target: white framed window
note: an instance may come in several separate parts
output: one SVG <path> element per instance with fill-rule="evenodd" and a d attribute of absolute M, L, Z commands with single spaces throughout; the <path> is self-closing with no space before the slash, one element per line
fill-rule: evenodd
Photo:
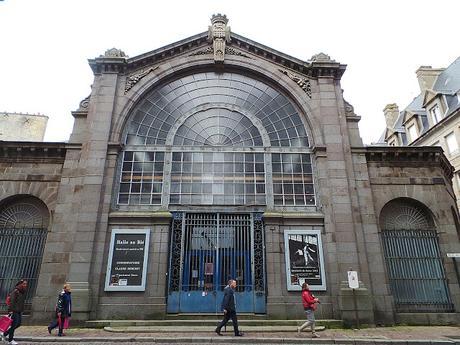
<path fill-rule="evenodd" d="M 434 125 L 435 125 L 442 120 L 442 117 L 440 109 L 438 105 L 437 104 L 432 108 L 430 109 L 430 113 L 432 118 L 433 124 Z"/>
<path fill-rule="evenodd" d="M 445 137 L 448 150 L 449 154 L 456 153 L 454 152 L 458 151 L 458 144 L 454 132 L 452 132 Z"/>
<path fill-rule="evenodd" d="M 413 124 L 408 127 L 409 141 L 411 142 L 417 139 L 418 135 L 417 130 L 415 124 Z"/>

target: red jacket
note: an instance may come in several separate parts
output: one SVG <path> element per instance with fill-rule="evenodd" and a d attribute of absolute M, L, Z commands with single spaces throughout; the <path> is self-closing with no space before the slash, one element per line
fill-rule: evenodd
<path fill-rule="evenodd" d="M 315 298 L 311 293 L 309 290 L 303 290 L 302 293 L 302 301 L 304 308 L 309 308 L 314 309 L 315 307 Z"/>

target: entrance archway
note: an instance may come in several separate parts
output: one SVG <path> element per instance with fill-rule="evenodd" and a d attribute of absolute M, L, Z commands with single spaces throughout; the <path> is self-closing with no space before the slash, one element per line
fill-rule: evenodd
<path fill-rule="evenodd" d="M 5 201 L 0 207 L 0 294 L 1 308 L 6 310 L 5 300 L 8 293 L 13 290 L 16 282 L 21 279 L 26 279 L 28 282 L 28 288 L 26 298 L 26 308 L 30 307 L 35 292 L 46 239 L 49 222 L 49 211 L 45 204 L 40 200 L 34 197 L 28 196 L 15 196 Z"/>
<path fill-rule="evenodd" d="M 389 280 L 397 312 L 448 312 L 453 310 L 453 305 L 450 298 L 440 252 L 439 239 L 433 219 L 427 207 L 415 200 L 404 198 L 398 198 L 385 205 L 381 212 L 380 219 L 381 236 Z"/>

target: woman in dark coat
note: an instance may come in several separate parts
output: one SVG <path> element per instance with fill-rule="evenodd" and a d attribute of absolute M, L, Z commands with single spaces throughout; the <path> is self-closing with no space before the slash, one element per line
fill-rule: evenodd
<path fill-rule="evenodd" d="M 27 280 L 20 280 L 15 286 L 14 290 L 10 293 L 9 298 L 8 312 L 9 312 L 13 321 L 11 326 L 8 331 L 2 334 L 2 340 L 7 341 L 9 344 L 14 345 L 18 343 L 14 339 L 14 331 L 21 325 L 22 319 L 22 314 L 24 310 L 27 286 Z"/>
<path fill-rule="evenodd" d="M 65 322 L 67 318 L 71 316 L 71 309 L 72 311 L 71 302 L 71 288 L 70 284 L 66 283 L 58 297 L 58 300 L 56 306 L 56 318 L 52 321 L 48 327 L 48 332 L 50 335 L 54 328 L 58 327 L 58 336 L 62 336 Z"/>

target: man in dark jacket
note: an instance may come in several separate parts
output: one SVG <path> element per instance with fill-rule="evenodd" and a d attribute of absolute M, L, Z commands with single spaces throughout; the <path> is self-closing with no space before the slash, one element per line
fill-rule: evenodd
<path fill-rule="evenodd" d="M 244 334 L 238 330 L 238 324 L 236 312 L 236 305 L 235 301 L 234 290 L 237 284 L 234 279 L 228 281 L 228 285 L 224 288 L 224 295 L 222 303 L 222 309 L 224 313 L 224 318 L 217 327 L 214 331 L 220 336 L 222 337 L 221 328 L 225 326 L 231 318 L 234 330 L 235 336 L 241 336 Z"/>
<path fill-rule="evenodd" d="M 59 295 L 57 301 L 55 313 L 56 313 L 55 318 L 48 327 L 49 335 L 54 328 L 58 327 L 58 336 L 62 336 L 66 318 L 70 317 L 72 308 L 71 305 L 71 287 L 69 283 L 64 284 L 63 289 Z"/>
<path fill-rule="evenodd" d="M 8 311 L 13 321 L 11 326 L 7 331 L 3 333 L 3 338 L 7 338 L 8 344 L 15 345 L 18 343 L 14 339 L 14 330 L 21 326 L 22 318 L 22 314 L 24 310 L 27 286 L 27 280 L 20 280 L 15 286 L 14 290 L 10 294 L 10 303 L 8 307 Z"/>

